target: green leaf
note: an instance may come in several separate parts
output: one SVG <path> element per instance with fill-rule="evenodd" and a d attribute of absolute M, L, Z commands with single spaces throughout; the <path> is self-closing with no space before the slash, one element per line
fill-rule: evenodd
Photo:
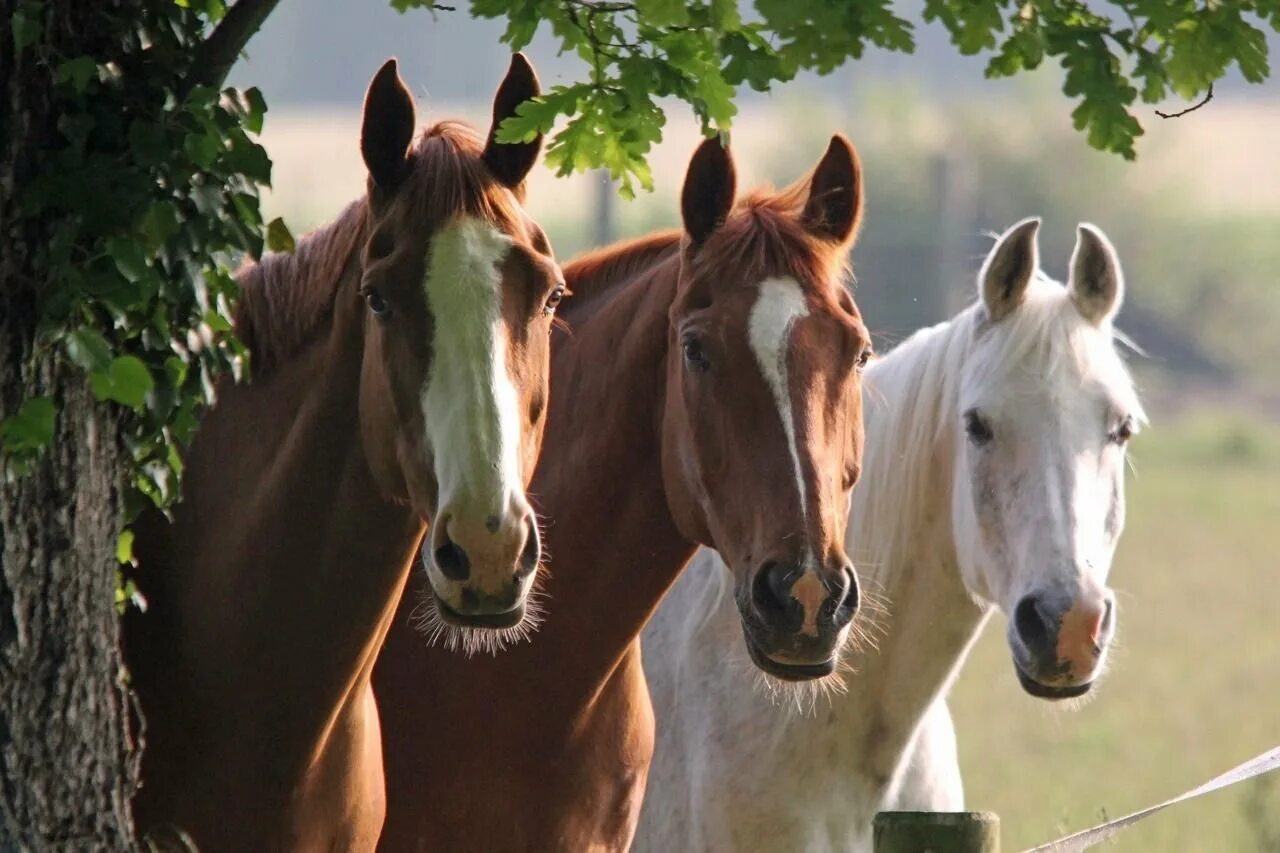
<path fill-rule="evenodd" d="M 118 534 L 116 549 L 116 557 L 118 562 L 135 566 L 137 565 L 134 555 L 133 549 L 135 538 L 134 532 L 129 528 L 125 528 Z"/>
<path fill-rule="evenodd" d="M 500 40 L 509 45 L 512 50 L 521 50 L 531 42 L 541 22 L 541 17 L 532 9 L 527 10 L 511 10 L 509 14 L 508 26 Z"/>
<path fill-rule="evenodd" d="M 225 164 L 236 172 L 253 182 L 270 186 L 271 174 L 271 162 L 264 147 L 243 138 L 233 143 L 225 158 Z"/>
<path fill-rule="evenodd" d="M 115 606 L 118 615 L 123 615 L 131 604 L 144 614 L 147 609 L 147 601 L 132 579 L 125 579 L 121 573 L 117 572 L 117 585 L 115 593 Z M 126 561 L 136 566 L 136 562 L 132 560 Z"/>
<path fill-rule="evenodd" d="M 135 283 L 148 279 L 153 275 L 142 249 L 135 240 L 117 237 L 109 240 L 107 244 L 107 252 L 114 261 L 119 272 L 129 281 Z"/>
<path fill-rule="evenodd" d="M 154 382 L 145 364 L 135 356 L 126 355 L 114 358 L 106 370 L 99 370 L 90 374 L 91 389 L 98 400 L 112 400 L 135 410 L 142 410 L 145 404 L 146 396 L 153 388 Z"/>
<path fill-rule="evenodd" d="M 576 113 L 582 88 L 567 89 L 563 87 L 558 87 L 552 91 L 538 97 L 526 101 L 517 107 L 516 114 L 505 119 L 500 126 L 497 139 L 500 143 L 511 143 L 530 142 L 540 133 L 545 134 L 551 132 L 558 115 Z"/>
<path fill-rule="evenodd" d="M 0 439 L 6 452 L 19 454 L 41 451 L 51 444 L 54 436 L 56 417 L 56 407 L 49 397 L 35 397 L 26 400 L 17 413 L 0 422 Z"/>
<path fill-rule="evenodd" d="M 140 224 L 141 231 L 145 235 L 152 247 L 159 248 L 171 237 L 178 232 L 180 225 L 177 208 L 171 201 L 156 201 L 149 207 Z"/>
<path fill-rule="evenodd" d="M 20 54 L 28 47 L 39 41 L 43 34 L 43 25 L 36 15 L 39 13 L 42 4 L 24 4 L 10 16 L 14 49 L 15 54 Z"/>
<path fill-rule="evenodd" d="M 271 251 L 292 253 L 295 249 L 295 241 L 291 233 L 281 218 L 277 217 L 269 222 L 267 226 L 267 246 Z"/>
<path fill-rule="evenodd" d="M 690 15 L 684 0 L 635 0 L 637 16 L 648 25 L 657 27 L 678 26 L 687 25 L 690 21 Z"/>
<path fill-rule="evenodd" d="M 75 364 L 87 372 L 108 370 L 112 360 L 111 347 L 99 332 L 89 327 L 80 327 L 67 334 L 64 341 L 68 358 Z"/>
<path fill-rule="evenodd" d="M 77 93 L 84 93 L 90 81 L 96 79 L 98 72 L 97 62 L 91 57 L 82 55 L 61 63 L 57 68 L 55 78 L 59 83 L 70 84 Z"/>
<path fill-rule="evenodd" d="M 253 133 L 258 134 L 262 132 L 267 106 L 260 90 L 256 87 L 251 87 L 243 91 L 243 96 L 247 109 L 244 122 L 245 127 Z"/>
<path fill-rule="evenodd" d="M 222 148 L 221 140 L 211 132 L 197 131 L 186 135 L 183 144 L 183 150 L 200 169 L 209 169 L 213 164 Z"/>

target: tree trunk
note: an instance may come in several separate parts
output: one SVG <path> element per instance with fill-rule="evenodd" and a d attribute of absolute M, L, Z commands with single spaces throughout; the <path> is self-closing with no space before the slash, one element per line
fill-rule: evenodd
<path fill-rule="evenodd" d="M 24 67 L 24 57 L 15 54 L 10 26 L 17 0 L 0 0 L 0 265 L 0 420 L 14 414 L 26 398 L 49 395 L 60 408 L 52 447 L 25 477 L 9 479 L 0 474 L 0 850 L 135 850 L 129 804 L 136 778 L 136 754 L 130 732 L 130 704 L 124 683 L 114 599 L 116 584 L 115 544 L 121 517 L 122 448 L 119 421 L 108 408 L 95 403 L 80 372 L 60 362 L 55 348 L 35 345 L 38 295 L 47 278 L 34 268 L 32 249 L 48 242 L 47 223 L 17 220 L 17 199 L 35 168 L 34 155 L 57 131 L 51 104 L 52 72 L 46 67 Z M 45 34 L 59 33 L 62 46 L 75 45 L 76 4 L 44 5 Z"/>
<path fill-rule="evenodd" d="M 133 848 L 129 802 L 137 776 L 129 726 L 129 706 L 118 642 L 115 545 L 120 518 L 118 473 L 121 469 L 116 422 L 89 394 L 82 378 L 57 365 L 49 353 L 31 362 L 28 337 L 8 315 L 0 323 L 0 352 L 4 359 L 0 414 L 9 414 L 23 391 L 49 394 L 62 402 L 53 448 L 28 476 L 0 486 L 0 685 L 0 850 L 117 850 Z"/>

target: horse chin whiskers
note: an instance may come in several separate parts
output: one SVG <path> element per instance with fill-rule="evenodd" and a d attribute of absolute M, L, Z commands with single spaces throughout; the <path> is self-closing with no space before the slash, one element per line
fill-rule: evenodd
<path fill-rule="evenodd" d="M 835 696 L 847 694 L 849 688 L 844 674 L 854 672 L 852 667 L 846 660 L 838 659 L 834 671 L 820 678 L 806 681 L 791 681 L 780 679 L 752 665 L 755 674 L 753 684 L 756 691 L 762 694 L 775 706 L 786 708 L 788 712 L 801 716 L 816 716 L 819 700 L 834 701 Z"/>
<path fill-rule="evenodd" d="M 841 650 L 841 654 L 857 655 L 870 651 L 878 651 L 880 641 L 887 635 L 890 610 L 890 599 L 879 589 L 872 589 L 865 585 L 861 588 L 859 609 L 849 627 L 848 633 Z"/>
<path fill-rule="evenodd" d="M 543 568 L 541 564 L 536 571 L 533 585 L 526 597 L 524 605 L 524 617 L 518 624 L 503 628 L 483 628 L 460 626 L 447 621 L 441 613 L 437 599 L 428 585 L 421 590 L 418 602 L 410 616 L 410 625 L 425 637 L 427 646 L 439 646 L 451 652 L 459 652 L 468 658 L 477 654 L 497 655 L 512 646 L 528 641 L 541 625 L 544 618 L 546 593 L 542 588 Z"/>
<path fill-rule="evenodd" d="M 1074 713 L 1080 711 L 1093 701 L 1097 694 L 1096 686 L 1081 696 L 1065 699 L 1054 704 L 1051 710 L 1063 713 Z"/>

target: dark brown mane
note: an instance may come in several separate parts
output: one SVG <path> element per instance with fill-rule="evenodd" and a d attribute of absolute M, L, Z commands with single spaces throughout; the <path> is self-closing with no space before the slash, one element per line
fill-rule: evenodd
<path fill-rule="evenodd" d="M 573 304 L 578 304 L 603 290 L 610 284 L 626 278 L 668 255 L 680 244 L 683 233 L 676 229 L 670 229 L 592 250 L 566 263 L 563 269 L 568 284 L 573 294 Z"/>
<path fill-rule="evenodd" d="M 725 223 L 707 238 L 694 263 L 698 270 L 714 270 L 720 279 L 740 279 L 746 284 L 757 284 L 762 277 L 787 275 L 804 285 L 824 288 L 841 285 L 848 270 L 847 245 L 817 238 L 803 224 L 801 216 L 809 191 L 810 180 L 806 176 L 784 190 L 756 189 L 738 202 Z"/>
<path fill-rule="evenodd" d="M 309 233 L 299 240 L 294 253 L 267 253 L 260 261 L 243 267 L 237 277 L 241 292 L 236 312 L 236 332 L 251 354 L 251 363 L 255 377 L 270 373 L 281 362 L 296 352 L 331 315 L 337 287 L 364 238 L 367 215 L 367 204 L 363 199 L 348 205 L 335 221 Z"/>
<path fill-rule="evenodd" d="M 369 209 L 367 197 L 348 206 L 335 221 L 302 237 L 293 253 L 268 253 L 258 263 L 245 266 L 238 275 L 241 294 L 236 314 L 237 333 L 250 351 L 255 376 L 267 375 L 304 345 L 332 314 L 337 287 L 368 235 Z M 482 160 L 484 140 L 472 127 L 460 121 L 444 120 L 426 129 L 409 156 L 409 172 L 395 197 L 408 199 L 412 216 L 427 223 L 432 233 L 453 217 L 460 215 L 482 217 L 509 233 L 521 217 L 518 198 L 496 180 Z"/>

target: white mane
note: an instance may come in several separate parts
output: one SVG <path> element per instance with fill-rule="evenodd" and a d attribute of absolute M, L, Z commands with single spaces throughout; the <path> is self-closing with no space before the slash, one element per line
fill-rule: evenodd
<path fill-rule="evenodd" d="M 1094 327 L 1080 316 L 1062 284 L 1039 272 L 1028 287 L 1024 302 L 996 325 L 989 321 L 986 309 L 979 300 L 948 321 L 919 331 L 867 368 L 864 392 L 868 438 L 862 476 L 855 491 L 847 546 L 861 576 L 874 581 L 881 577 L 881 570 L 907 548 L 906 536 L 920 528 L 917 514 L 925 508 L 925 491 L 940 473 L 951 477 L 950 443 L 962 417 L 958 409 L 966 383 L 1000 383 L 1019 373 L 1033 372 L 1038 381 L 1079 388 L 1083 382 L 1105 386 L 1137 421 L 1145 422 L 1145 415 L 1128 371 L 1115 345 L 1123 339 L 1110 323 Z"/>

